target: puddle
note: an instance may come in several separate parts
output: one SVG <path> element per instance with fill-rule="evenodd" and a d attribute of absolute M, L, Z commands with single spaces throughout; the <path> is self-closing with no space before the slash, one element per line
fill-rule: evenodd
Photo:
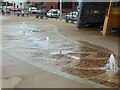
<path fill-rule="evenodd" d="M 10 19 L 8 18 L 10 17 L 5 16 L 1 16 L 0 14 L 0 20 Z"/>

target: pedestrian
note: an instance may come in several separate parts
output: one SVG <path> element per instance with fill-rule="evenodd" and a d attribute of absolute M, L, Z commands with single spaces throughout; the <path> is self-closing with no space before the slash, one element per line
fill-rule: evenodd
<path fill-rule="evenodd" d="M 24 17 L 24 11 L 22 9 L 22 17 Z"/>

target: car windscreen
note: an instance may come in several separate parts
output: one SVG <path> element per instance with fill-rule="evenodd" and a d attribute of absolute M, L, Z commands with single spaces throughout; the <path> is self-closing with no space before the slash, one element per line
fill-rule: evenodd
<path fill-rule="evenodd" d="M 53 11 L 52 13 L 54 14 L 58 14 L 58 11 Z"/>
<path fill-rule="evenodd" d="M 75 12 L 70 12 L 69 15 L 77 15 L 79 13 Z"/>

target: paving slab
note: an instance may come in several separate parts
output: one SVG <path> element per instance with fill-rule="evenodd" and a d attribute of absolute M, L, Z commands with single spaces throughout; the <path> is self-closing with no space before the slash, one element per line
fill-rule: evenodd
<path fill-rule="evenodd" d="M 92 88 L 95 86 L 91 84 L 91 85 L 86 83 L 86 84 L 76 82 L 76 81 L 65 78 L 55 74 L 49 72 L 40 68 L 35 67 L 31 65 L 25 63 L 21 61 L 20 61 L 16 58 L 3 52 L 3 64 L 4 62 L 2 69 L 3 67 L 3 74 L 1 75 L 3 75 L 2 79 L 3 77 L 3 82 L 7 82 L 6 83 L 3 83 L 4 88 L 5 86 L 11 88 L 13 88 L 13 86 L 16 88 L 89 88 L 87 87 Z M 8 82 L 12 82 L 15 84 L 5 85 L 8 84 Z M 9 64 L 10 62 L 10 66 Z M 19 81 L 20 79 L 20 83 Z M 13 79 L 10 79 L 11 78 Z"/>

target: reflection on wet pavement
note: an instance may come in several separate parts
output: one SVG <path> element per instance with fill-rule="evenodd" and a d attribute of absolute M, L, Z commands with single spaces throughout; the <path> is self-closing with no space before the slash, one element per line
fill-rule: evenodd
<path fill-rule="evenodd" d="M 9 18 L 6 16 L 1 16 L 0 14 L 0 20 L 4 20 Z"/>
<path fill-rule="evenodd" d="M 28 61 L 24 60 L 25 62 L 29 62 L 34 63 L 41 65 L 46 66 L 49 68 L 62 72 L 68 73 L 76 76 L 90 79 L 90 80 L 95 82 L 99 79 L 100 82 L 96 82 L 110 87 L 112 82 L 113 87 L 118 87 L 118 80 L 117 83 L 115 78 L 115 81 L 109 82 L 109 79 L 106 80 L 107 84 L 101 83 L 103 80 L 98 78 L 104 76 L 106 72 L 105 70 L 101 70 L 100 68 L 105 66 L 110 55 L 109 50 L 103 48 L 102 50 L 98 47 L 93 45 L 93 46 L 88 44 L 88 43 L 79 42 L 70 40 L 70 39 L 65 37 L 59 33 L 57 27 L 50 25 L 38 24 L 30 22 L 22 22 L 18 23 L 15 23 L 7 25 L 3 27 L 3 34 L 2 32 L 3 38 L 3 50 L 7 52 L 15 53 L 16 55 L 21 56 L 24 58 L 27 58 Z M 49 37 L 48 41 L 47 39 L 46 41 L 46 37 Z M 115 82 L 115 86 L 114 84 Z"/>

